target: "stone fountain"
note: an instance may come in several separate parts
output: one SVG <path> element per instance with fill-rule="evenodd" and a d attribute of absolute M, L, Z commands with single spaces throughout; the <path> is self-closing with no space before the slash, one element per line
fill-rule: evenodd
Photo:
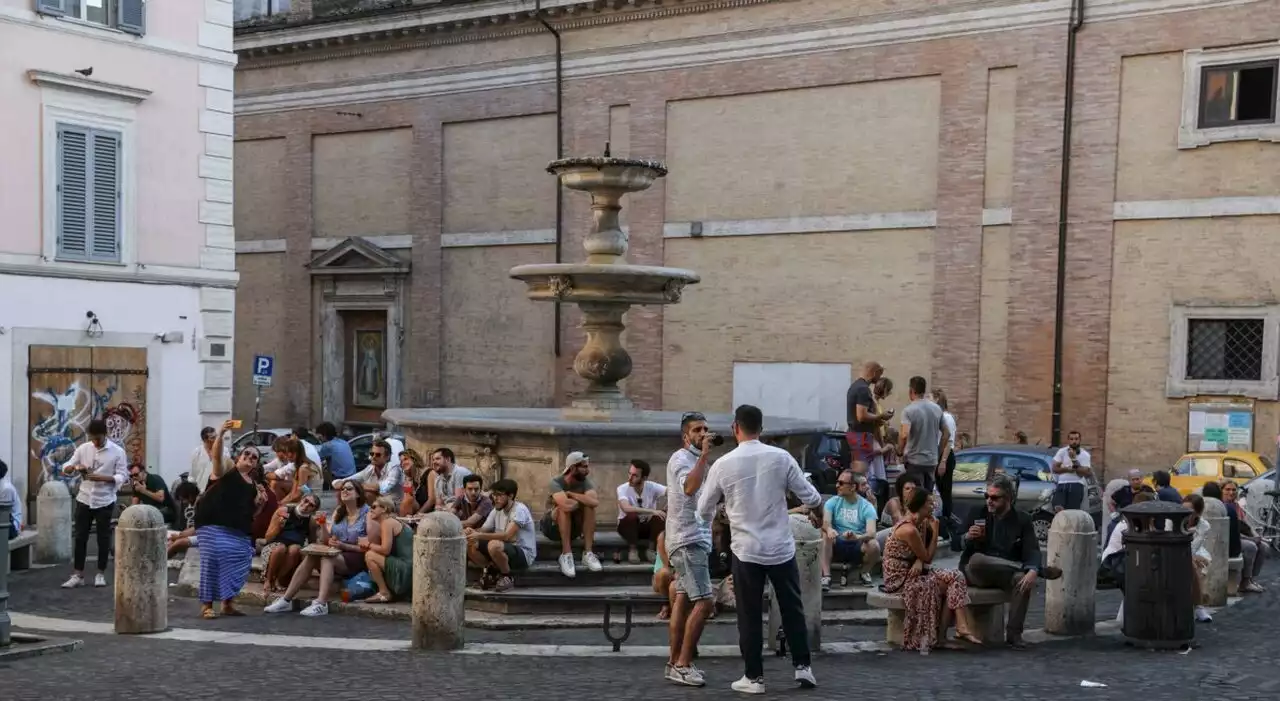
<path fill-rule="evenodd" d="M 592 197 L 593 227 L 584 240 L 585 262 L 518 265 L 509 275 L 526 283 L 530 300 L 578 304 L 587 341 L 574 360 L 574 371 L 588 382 L 587 390 L 563 408 L 445 408 L 388 410 L 383 417 L 403 430 L 409 445 L 425 455 L 438 446 L 451 447 L 461 464 L 481 474 L 487 485 L 501 477 L 517 480 L 520 498 L 538 515 L 544 510 L 549 480 L 564 469 L 564 457 L 573 450 L 582 450 L 592 459 L 592 478 L 605 501 L 597 515 L 601 523 L 614 521 L 613 492 L 626 478 L 629 461 L 639 458 L 654 466 L 653 478 L 665 482 L 665 465 L 671 453 L 680 446 L 680 423 L 683 411 L 650 411 L 637 409 L 617 385 L 632 373 L 632 360 L 621 342 L 625 314 L 631 306 L 680 303 L 685 287 L 699 282 L 699 275 L 687 269 L 627 264 L 628 234 L 618 225 L 623 195 L 645 190 L 668 172 L 661 162 L 609 157 L 607 148 L 605 156 L 556 160 L 547 167 L 568 189 L 586 192 Z M 829 428 L 825 423 L 766 416 L 764 437 L 791 451 L 798 459 L 811 437 Z M 724 451 L 732 446 L 729 414 L 708 414 L 710 426 L 728 437 Z M 705 411 L 705 407 L 679 407 L 683 410 Z"/>

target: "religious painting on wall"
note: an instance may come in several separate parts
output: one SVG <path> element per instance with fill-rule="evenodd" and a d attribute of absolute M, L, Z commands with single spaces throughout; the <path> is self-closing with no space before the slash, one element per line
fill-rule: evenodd
<path fill-rule="evenodd" d="M 385 330 L 356 330 L 354 337 L 354 347 L 352 367 L 353 390 L 352 392 L 353 404 L 357 406 L 382 408 L 386 406 L 385 337 Z"/>

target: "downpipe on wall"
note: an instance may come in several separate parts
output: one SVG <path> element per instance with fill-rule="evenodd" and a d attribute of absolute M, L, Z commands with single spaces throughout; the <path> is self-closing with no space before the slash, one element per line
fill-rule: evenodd
<path fill-rule="evenodd" d="M 1051 430 L 1051 445 L 1061 445 L 1062 421 L 1062 388 L 1064 365 L 1065 292 L 1067 264 L 1068 213 L 1069 209 L 1075 74 L 1077 47 L 1077 36 L 1084 20 L 1085 0 L 1072 0 L 1071 11 L 1067 37 L 1062 148 L 1062 165 L 1058 225 L 1058 239 L 1054 333 L 1052 405 Z"/>
<path fill-rule="evenodd" d="M 541 11 L 540 0 L 535 1 L 534 17 L 553 36 L 555 44 L 556 146 L 557 160 L 565 157 L 563 145 L 563 66 L 562 41 L 560 32 L 547 21 Z M 563 185 L 557 177 L 555 216 L 554 263 L 562 263 L 563 211 Z M 561 339 L 562 305 L 558 300 L 554 304 L 553 353 L 558 359 L 562 353 Z"/>

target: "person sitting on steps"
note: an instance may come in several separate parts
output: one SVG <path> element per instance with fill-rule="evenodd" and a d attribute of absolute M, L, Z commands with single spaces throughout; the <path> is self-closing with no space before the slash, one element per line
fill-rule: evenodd
<path fill-rule="evenodd" d="M 616 491 L 619 509 L 617 531 L 628 545 L 628 563 L 636 564 L 641 561 L 640 548 L 646 548 L 645 561 L 652 561 L 658 535 L 666 528 L 666 512 L 659 509 L 659 501 L 666 497 L 666 487 L 648 479 L 652 468 L 646 461 L 637 459 L 630 462 L 627 482 L 619 485 Z"/>
<path fill-rule="evenodd" d="M 553 541 L 561 543 L 562 553 L 559 558 L 559 568 L 564 576 L 572 578 L 576 576 L 575 564 L 572 552 L 572 541 L 579 537 L 583 538 L 583 550 L 582 563 L 589 571 L 598 572 L 602 570 L 601 562 L 593 551 L 594 543 L 596 511 L 600 503 L 594 485 L 589 478 L 589 459 L 583 452 L 575 451 L 566 456 L 564 472 L 551 480 L 548 490 L 549 494 L 541 527 L 543 534 Z"/>
<path fill-rule="evenodd" d="M 511 479 L 503 479 L 494 483 L 491 489 L 493 508 L 480 528 L 467 528 L 463 530 L 467 540 L 467 556 L 469 561 L 486 569 L 482 579 L 482 588 L 503 592 L 514 588 L 513 572 L 527 569 L 536 560 L 537 548 L 533 517 L 527 506 L 516 500 L 519 485 Z M 490 564 L 496 569 L 496 574 L 488 569 Z"/>

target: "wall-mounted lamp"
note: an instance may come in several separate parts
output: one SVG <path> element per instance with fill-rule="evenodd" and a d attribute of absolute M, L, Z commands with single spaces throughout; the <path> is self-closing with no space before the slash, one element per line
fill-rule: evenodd
<path fill-rule="evenodd" d="M 182 343 L 185 337 L 183 331 L 167 331 L 169 332 L 157 333 L 155 338 L 166 344 L 173 343 Z"/>
<path fill-rule="evenodd" d="M 90 310 L 85 313 L 88 321 L 85 331 L 86 335 L 91 338 L 98 338 L 102 336 L 104 331 L 96 314 Z"/>

